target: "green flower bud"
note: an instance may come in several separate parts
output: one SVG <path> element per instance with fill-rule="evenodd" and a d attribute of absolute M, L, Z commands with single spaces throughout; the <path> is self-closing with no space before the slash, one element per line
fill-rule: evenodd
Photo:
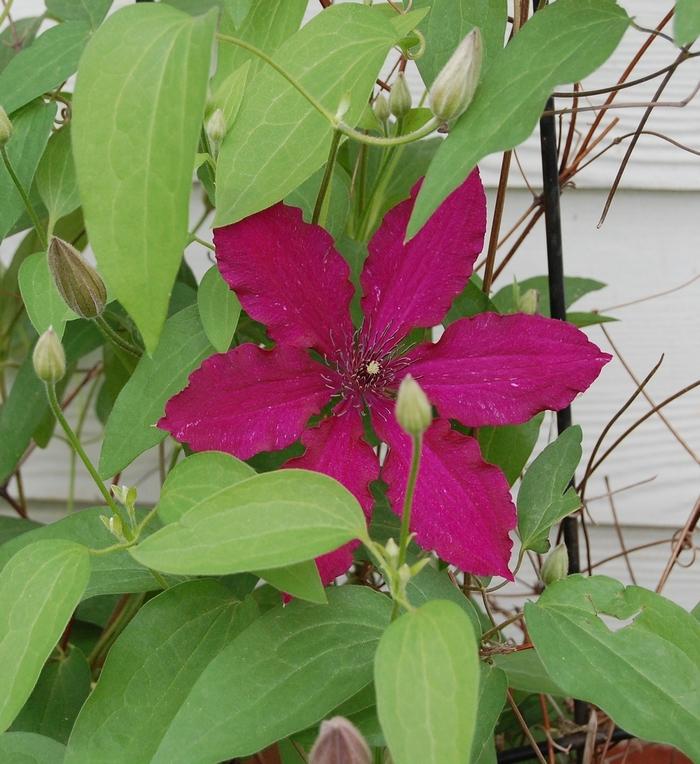
<path fill-rule="evenodd" d="M 206 132 L 209 139 L 212 143 L 217 145 L 222 141 L 225 136 L 227 127 L 224 113 L 221 108 L 217 108 L 211 115 L 208 120 L 206 126 Z"/>
<path fill-rule="evenodd" d="M 422 435 L 428 428 L 432 421 L 432 407 L 422 388 L 411 375 L 407 374 L 402 381 L 399 387 L 395 410 L 396 419 L 403 430 L 413 437 Z"/>
<path fill-rule="evenodd" d="M 5 146 L 10 139 L 13 129 L 12 124 L 4 108 L 0 105 L 0 147 Z"/>
<path fill-rule="evenodd" d="M 352 723 L 343 717 L 338 716 L 321 723 L 319 735 L 309 755 L 309 764 L 371 764 L 371 754 L 368 746 L 362 735 Z"/>
<path fill-rule="evenodd" d="M 407 83 L 403 73 L 399 73 L 395 81 L 392 86 L 389 99 L 389 105 L 391 113 L 398 118 L 405 116 L 410 111 L 412 104 L 412 97 Z"/>
<path fill-rule="evenodd" d="M 518 312 L 521 312 L 532 316 L 538 312 L 539 304 L 539 291 L 533 288 L 528 290 L 518 298 L 517 307 Z"/>
<path fill-rule="evenodd" d="M 56 237 L 52 237 L 48 251 L 48 264 L 54 280 L 59 292 L 66 303 L 75 313 L 84 318 L 92 319 L 102 314 L 107 300 L 106 288 L 102 279 L 95 269 L 86 262 L 78 251 L 71 244 Z"/>
<path fill-rule="evenodd" d="M 552 550 L 542 566 L 541 573 L 541 578 L 545 585 L 550 585 L 567 576 L 569 563 L 568 556 L 568 552 L 565 544 L 561 543 Z"/>
<path fill-rule="evenodd" d="M 444 122 L 457 119 L 469 106 L 479 81 L 483 56 L 483 44 L 480 29 L 474 28 L 463 40 L 435 79 L 430 94 L 430 105 L 434 115 Z"/>
<path fill-rule="evenodd" d="M 393 538 L 389 538 L 384 548 L 384 553 L 386 560 L 392 564 L 392 566 L 395 566 L 399 556 L 399 548 Z"/>
<path fill-rule="evenodd" d="M 38 339 L 33 352 L 33 363 L 35 372 L 41 381 L 49 383 L 56 383 L 62 379 L 66 371 L 66 359 L 62 344 L 51 326 Z"/>
<path fill-rule="evenodd" d="M 374 114 L 380 123 L 386 123 L 391 115 L 391 109 L 387 97 L 381 92 L 374 101 L 373 106 Z"/>
<path fill-rule="evenodd" d="M 111 516 L 100 515 L 100 519 L 104 525 L 111 534 L 118 542 L 123 543 L 127 540 L 123 531 L 123 526 L 119 517 L 113 515 Z"/>

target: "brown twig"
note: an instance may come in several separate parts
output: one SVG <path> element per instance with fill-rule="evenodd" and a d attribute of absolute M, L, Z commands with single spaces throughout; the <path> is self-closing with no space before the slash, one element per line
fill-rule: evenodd
<path fill-rule="evenodd" d="M 661 593 L 676 563 L 681 551 L 687 543 L 687 538 L 693 534 L 700 518 L 700 500 L 698 498 L 691 513 L 675 544 L 671 555 L 666 565 L 656 588 L 656 592 Z"/>
<path fill-rule="evenodd" d="M 540 764 L 548 764 L 528 726 L 513 698 L 510 689 L 507 692 L 507 700 L 515 716 L 517 721 L 534 752 Z"/>
<path fill-rule="evenodd" d="M 608 493 L 610 509 L 613 517 L 614 525 L 620 546 L 631 581 L 635 585 L 637 585 L 637 581 L 630 561 L 618 517 L 608 476 L 606 475 L 604 479 Z M 592 568 L 589 564 L 589 575 Z"/>

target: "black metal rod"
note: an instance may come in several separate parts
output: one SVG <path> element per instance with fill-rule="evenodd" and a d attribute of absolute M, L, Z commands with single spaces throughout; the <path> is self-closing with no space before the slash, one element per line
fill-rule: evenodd
<path fill-rule="evenodd" d="M 532 747 L 528 745 L 497 753 L 497 761 L 501 764 L 513 764 L 538 759 Z M 586 732 L 580 732 L 558 738 L 554 742 L 558 745 L 576 751 L 582 751 L 585 746 L 587 734 Z M 621 729 L 615 729 L 609 741 L 614 743 L 633 738 L 633 736 Z M 596 743 L 605 743 L 608 738 L 607 734 L 600 732 L 596 736 Z M 548 753 L 548 744 L 546 740 L 537 744 L 543 755 Z"/>

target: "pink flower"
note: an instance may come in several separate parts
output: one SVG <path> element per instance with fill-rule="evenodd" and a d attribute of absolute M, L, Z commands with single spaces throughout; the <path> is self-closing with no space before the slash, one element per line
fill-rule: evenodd
<path fill-rule="evenodd" d="M 368 484 L 380 477 L 379 457 L 364 439 L 363 416 L 369 415 L 375 432 L 390 450 L 381 470 L 393 510 L 400 514 L 410 455 L 410 442 L 393 417 L 394 397 L 402 377 L 410 370 L 437 409 L 438 416 L 426 433 L 412 517 L 417 542 L 459 568 L 475 574 L 511 577 L 508 566 L 516 515 L 505 477 L 498 468 L 482 461 L 477 441 L 450 428 L 450 418 L 470 427 L 523 423 L 544 409 L 562 409 L 593 382 L 609 358 L 572 325 L 540 316 L 483 314 L 453 322 L 438 342 L 409 347 L 406 337 L 413 328 L 437 326 L 468 280 L 483 243 L 486 221 L 486 200 L 477 170 L 445 200 L 415 239 L 402 243 L 418 187 L 409 199 L 392 208 L 371 241 L 361 280 L 364 321 L 356 331 L 348 310 L 354 293 L 347 266 L 325 229 L 303 222 L 301 210 L 280 204 L 214 232 L 219 269 L 251 317 L 265 324 L 276 346 L 270 351 L 248 343 L 209 358 L 191 375 L 188 387 L 169 401 L 159 426 L 195 450 L 221 450 L 245 460 L 262 451 L 282 449 L 300 438 L 307 452 L 285 465 L 324 472 L 340 481 L 357 497 L 369 521 L 373 502 Z M 353 545 L 348 545 L 317 560 L 323 581 L 327 583 L 350 568 Z M 308 427 L 309 419 L 331 404 L 333 410 L 316 427 Z"/>

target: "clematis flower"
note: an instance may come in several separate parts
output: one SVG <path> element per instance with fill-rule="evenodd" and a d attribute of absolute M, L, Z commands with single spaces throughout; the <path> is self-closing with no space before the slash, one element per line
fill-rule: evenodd
<path fill-rule="evenodd" d="M 485 233 L 487 203 L 477 170 L 442 203 L 421 231 L 406 244 L 404 238 L 419 184 L 408 198 L 389 211 L 371 241 L 361 278 L 363 322 L 356 330 L 349 314 L 354 291 L 347 266 L 325 229 L 303 222 L 301 210 L 280 204 L 214 232 L 218 267 L 250 316 L 266 325 L 275 347 L 269 351 L 249 343 L 209 358 L 190 377 L 188 387 L 169 401 L 159 426 L 195 450 L 221 450 L 245 460 L 262 451 L 279 450 L 301 439 L 306 453 L 284 465 L 323 472 L 338 480 L 356 496 L 369 521 L 373 506 L 369 485 L 380 476 L 379 457 L 364 438 L 363 416 L 369 416 L 376 435 L 389 447 L 381 472 L 393 510 L 400 515 L 412 444 L 393 418 L 394 398 L 401 379 L 410 371 L 438 411 L 426 434 L 412 513 L 412 528 L 418 544 L 472 574 L 512 577 L 508 567 L 516 513 L 503 472 L 482 459 L 477 441 L 451 428 L 451 418 L 469 427 L 523 423 L 544 409 L 562 409 L 593 382 L 609 358 L 571 324 L 534 315 L 486 313 L 452 322 L 437 343 L 407 344 L 411 329 L 437 326 L 469 279 Z M 352 544 L 316 560 L 324 584 L 345 572 L 352 565 Z M 309 426 L 310 417 L 331 410 L 316 426 Z"/>

